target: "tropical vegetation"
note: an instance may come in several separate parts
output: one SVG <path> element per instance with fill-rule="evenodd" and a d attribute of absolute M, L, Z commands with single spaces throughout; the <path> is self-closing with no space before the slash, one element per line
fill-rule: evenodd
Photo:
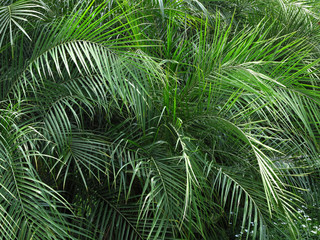
<path fill-rule="evenodd" d="M 320 117 L 320 52 L 319 39 L 320 3 L 316 0 L 173 0 L 117 0 L 76 1 L 72 0 L 1 0 L 0 5 L 0 235 L 2 239 L 102 239 L 304 239 L 317 239 L 320 235 L 319 215 Z"/>

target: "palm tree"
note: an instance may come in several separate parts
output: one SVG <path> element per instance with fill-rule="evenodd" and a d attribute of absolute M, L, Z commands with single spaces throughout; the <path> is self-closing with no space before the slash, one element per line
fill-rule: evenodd
<path fill-rule="evenodd" d="M 292 0 L 275 0 L 268 6 L 262 1 L 219 1 L 111 1 L 76 1 L 6 0 L 0 8 L 0 192 L 0 234 L 6 239 L 229 239 L 238 233 L 241 239 L 258 239 L 274 238 L 270 229 L 289 239 L 299 239 L 297 205 L 306 200 L 298 196 L 297 190 L 309 188 L 312 177 L 306 174 L 313 170 L 317 175 L 319 160 L 319 79 L 318 18 L 316 1 L 311 5 Z M 284 222 L 287 228 L 280 228 L 274 222 Z"/>

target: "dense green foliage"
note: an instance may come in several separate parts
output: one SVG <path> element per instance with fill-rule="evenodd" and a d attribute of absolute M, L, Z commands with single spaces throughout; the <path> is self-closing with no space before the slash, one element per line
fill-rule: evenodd
<path fill-rule="evenodd" d="M 0 6 L 0 239 L 120 239 L 307 239 L 318 234 L 312 224 L 318 225 L 319 210 L 317 190 L 320 160 L 320 93 L 319 4 L 317 0 L 223 0 L 142 0 L 77 1 L 71 0 L 1 0 Z"/>

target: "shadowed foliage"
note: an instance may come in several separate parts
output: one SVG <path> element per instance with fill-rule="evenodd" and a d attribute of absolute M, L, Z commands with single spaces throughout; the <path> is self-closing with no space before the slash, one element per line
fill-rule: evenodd
<path fill-rule="evenodd" d="M 0 4 L 0 235 L 5 239 L 209 239 L 302 239 L 298 225 L 303 223 L 298 208 L 301 204 L 313 204 L 313 184 L 319 174 L 320 107 L 319 82 L 319 1 L 273 0 L 267 3 L 261 0 L 239 1 L 194 0 L 96 1 L 5 0 Z M 298 193 L 302 190 L 309 190 L 302 196 Z"/>

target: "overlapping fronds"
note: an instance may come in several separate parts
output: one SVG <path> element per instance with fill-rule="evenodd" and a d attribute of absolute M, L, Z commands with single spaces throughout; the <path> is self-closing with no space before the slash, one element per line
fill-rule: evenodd
<path fill-rule="evenodd" d="M 318 5 L 315 1 L 275 0 L 267 4 L 262 1 L 96 1 L 47 1 L 22 0 L 2 2 L 0 9 L 0 234 L 4 239 L 228 239 L 236 237 L 244 239 L 268 239 L 270 229 L 276 229 L 282 237 L 300 239 L 298 204 L 304 201 L 297 193 L 298 189 L 311 188 L 312 174 L 319 169 L 320 106 L 319 89 L 319 54 L 317 40 Z M 286 230 L 273 223 L 286 223 Z"/>

